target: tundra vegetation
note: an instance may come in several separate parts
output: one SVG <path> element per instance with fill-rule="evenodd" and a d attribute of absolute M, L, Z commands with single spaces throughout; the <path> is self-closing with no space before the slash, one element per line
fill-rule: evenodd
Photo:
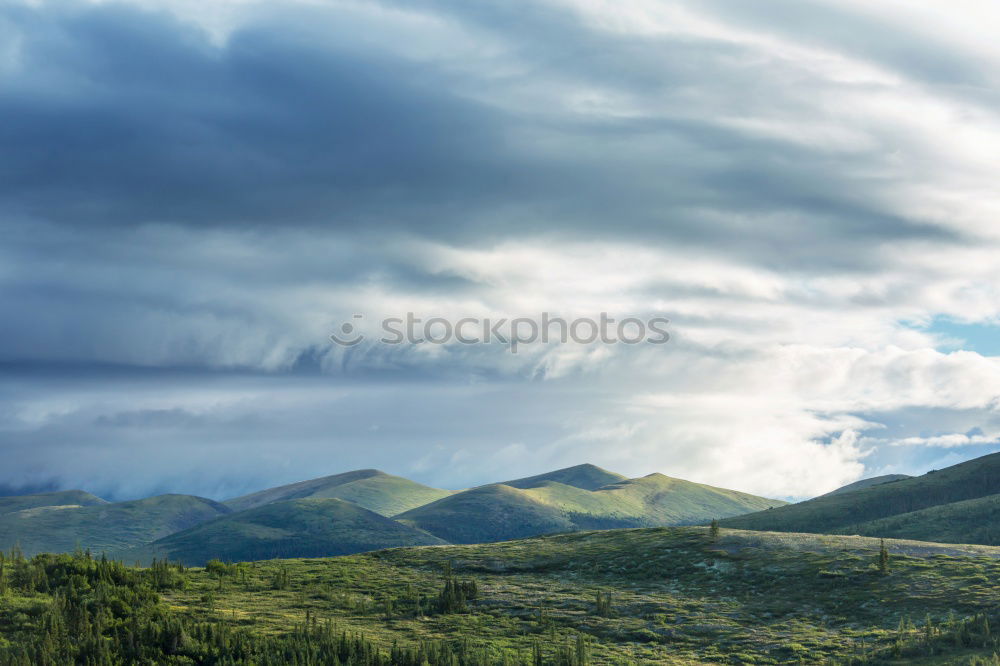
<path fill-rule="evenodd" d="M 579 532 L 498 543 L 399 548 L 339 557 L 230 563 L 213 559 L 197 569 L 159 560 L 142 568 L 82 552 L 26 558 L 15 550 L 0 561 L 0 664 L 402 664 L 407 665 L 580 664 L 1000 664 L 995 628 L 1000 625 L 1000 549 L 857 537 L 754 532 L 704 526 Z"/>

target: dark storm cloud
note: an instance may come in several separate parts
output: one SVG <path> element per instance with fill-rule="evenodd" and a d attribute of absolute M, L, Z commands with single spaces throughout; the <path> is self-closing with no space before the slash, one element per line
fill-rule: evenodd
<path fill-rule="evenodd" d="M 503 151 L 489 113 L 418 81 L 423 73 L 416 66 L 376 53 L 343 52 L 336 43 L 315 43 L 279 29 L 249 28 L 235 33 L 220 49 L 211 45 L 206 34 L 169 16 L 120 7 L 73 8 L 44 6 L 38 9 L 7 9 L 7 19 L 20 27 L 23 37 L 16 74 L 8 78 L 1 104 L 4 179 L 2 193 L 6 210 L 63 222 L 120 225 L 159 221 L 187 224 L 260 222 L 301 224 L 319 222 L 351 227 L 369 217 L 394 216 L 393 199 L 419 208 L 421 200 L 452 188 L 472 193 L 483 190 L 482 179 L 498 179 L 505 168 L 496 162 Z"/>
<path fill-rule="evenodd" d="M 569 10 L 531 3 L 428 3 L 417 7 L 452 33 L 489 46 L 440 46 L 432 56 L 407 54 L 392 31 L 337 9 L 289 7 L 280 12 L 249 14 L 224 40 L 170 14 L 117 5 L 13 4 L 0 10 L 9 45 L 0 95 L 0 211 L 5 239 L 0 307 L 13 315 L 0 333 L 0 360 L 309 370 L 323 366 L 323 324 L 303 325 L 303 317 L 344 316 L 316 296 L 325 290 L 343 295 L 375 286 L 389 294 L 476 299 L 481 284 L 413 258 L 405 243 L 429 240 L 474 248 L 541 235 L 549 242 L 607 240 L 677 248 L 770 269 L 878 271 L 884 260 L 881 245 L 916 238 L 958 242 L 956 233 L 897 212 L 880 196 L 892 178 L 870 178 L 871 169 L 903 141 L 881 128 L 858 127 L 878 140 L 853 150 L 781 139 L 731 123 L 740 116 L 809 121 L 816 111 L 813 95 L 830 94 L 831 83 L 755 52 L 754 46 L 702 36 L 621 34 L 593 27 Z M 627 113 L 575 108 L 567 99 L 589 93 L 623 98 Z"/>
<path fill-rule="evenodd" d="M 876 205 L 851 165 L 872 155 L 842 155 L 757 136 L 719 121 L 739 99 L 752 107 L 782 86 L 766 66 L 732 65 L 754 57 L 746 48 L 707 39 L 625 36 L 594 30 L 566 11 L 532 9 L 520 3 L 479 5 L 431 4 L 429 11 L 502 40 L 516 74 L 460 73 L 440 59 L 420 60 L 345 39 L 344 18 L 333 11 L 299 9 L 240 27 L 218 46 L 200 29 L 167 15 L 118 6 L 78 7 L 62 4 L 7 8 L 5 15 L 23 41 L 1 97 L 0 197 L 5 215 L 79 226 L 124 228 L 150 222 L 198 226 L 311 227 L 327 231 L 398 230 L 472 244 L 537 231 L 597 238 L 628 237 L 711 249 L 737 232 L 746 242 L 728 249 L 744 260 L 809 267 L 828 260 L 866 266 L 868 238 L 949 237 L 921 221 L 902 218 Z M 653 99 L 672 110 L 625 118 L 520 104 L 524 84 L 544 88 L 546 83 L 603 89 Z M 708 213 L 759 215 L 753 225 L 722 223 Z M 766 105 L 802 105 L 784 91 Z M 802 252 L 774 251 L 776 237 Z M 328 36 L 311 26 L 325 22 L 338 27 Z M 829 243 L 853 247 L 851 252 L 831 253 Z"/>

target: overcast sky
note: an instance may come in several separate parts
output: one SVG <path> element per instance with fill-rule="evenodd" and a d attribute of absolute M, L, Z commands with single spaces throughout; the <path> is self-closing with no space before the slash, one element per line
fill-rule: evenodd
<path fill-rule="evenodd" d="M 163 2 L 4 2 L 0 16 L 0 491 L 80 487 L 113 499 L 179 491 L 223 498 L 271 485 L 370 466 L 435 485 L 458 488 L 589 461 L 634 477 L 655 472 L 776 497 L 808 497 L 869 475 L 926 471 L 999 450 L 1000 430 L 1000 7 L 975 0 L 903 2 L 554 0 L 209 3 Z M 612 316 L 667 316 L 672 340 L 665 345 L 528 345 L 514 355 L 501 345 L 335 346 L 327 336 L 358 313 L 368 322 L 409 312 L 425 317 Z"/>

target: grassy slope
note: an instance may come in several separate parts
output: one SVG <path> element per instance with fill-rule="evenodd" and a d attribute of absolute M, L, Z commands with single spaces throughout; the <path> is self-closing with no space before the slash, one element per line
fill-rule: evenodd
<path fill-rule="evenodd" d="M 106 501 L 96 496 L 81 490 L 70 490 L 64 491 L 52 492 L 18 496 L 0 497 L 0 515 L 39 507 L 62 506 L 88 506 L 107 503 Z"/>
<path fill-rule="evenodd" d="M 903 634 L 903 655 L 882 663 L 966 664 L 968 656 L 983 649 L 954 648 L 942 628 L 936 643 L 937 656 L 925 659 L 909 651 L 922 645 L 922 621 L 928 614 L 937 627 L 952 613 L 959 618 L 996 609 L 996 590 L 1000 582 L 1000 548 L 889 541 L 891 574 L 881 577 L 875 567 L 878 539 L 724 530 L 715 542 L 704 527 L 679 527 L 578 533 L 492 544 L 398 549 L 340 558 L 266 562 L 249 567 L 246 583 L 234 576 L 219 589 L 216 579 L 194 569 L 194 583 L 185 590 L 167 592 L 167 603 L 177 612 L 253 627 L 263 632 L 281 632 L 302 621 L 307 611 L 320 622 L 332 620 L 340 630 L 359 632 L 385 646 L 441 638 L 504 649 L 527 660 L 533 642 L 540 641 L 546 654 L 583 633 L 591 646 L 592 664 L 799 663 L 841 663 L 875 647 L 888 657 L 901 618 L 910 618 L 918 627 Z M 437 594 L 444 562 L 450 562 L 457 576 L 478 581 L 481 595 L 468 614 L 417 616 L 403 612 L 407 596 Z M 290 589 L 271 590 L 270 582 L 280 567 L 290 572 Z M 611 613 L 599 617 L 594 602 L 596 592 L 611 593 Z M 396 597 L 397 616 L 386 622 L 379 599 Z"/>
<path fill-rule="evenodd" d="M 8 549 L 18 543 L 26 554 L 42 552 L 70 552 L 78 545 L 93 552 L 116 551 L 151 541 L 228 512 L 227 508 L 216 502 L 203 498 L 185 495 L 161 495 L 145 499 L 127 502 L 99 504 L 85 507 L 41 507 L 0 515 L 0 549 Z"/>
<path fill-rule="evenodd" d="M 393 476 L 377 470 L 367 469 L 314 479 L 268 489 L 237 498 L 229 499 L 224 503 L 235 511 L 240 511 L 279 501 L 310 498 L 336 498 L 348 501 L 385 516 L 391 516 L 428 503 L 449 495 L 449 491 L 428 487 L 401 477 Z"/>
<path fill-rule="evenodd" d="M 530 491 L 495 484 L 468 490 L 397 516 L 400 522 L 426 531 L 454 544 L 509 539 L 544 533 L 573 530 L 575 525 L 559 508 L 538 501 Z M 588 492 L 563 485 L 565 495 Z"/>
<path fill-rule="evenodd" d="M 642 478 L 622 481 L 591 491 L 551 481 L 537 482 L 537 486 L 523 489 L 501 484 L 480 487 L 459 493 L 397 516 L 401 522 L 423 529 L 452 543 L 472 543 L 520 538 L 547 533 L 591 529 L 697 523 L 782 504 L 782 502 L 653 474 Z"/>
<path fill-rule="evenodd" d="M 970 543 L 1000 546 L 1000 494 L 975 499 L 952 503 L 872 521 L 849 525 L 838 530 L 839 533 L 914 539 L 952 543 Z"/>
<path fill-rule="evenodd" d="M 187 564 L 201 564 L 212 558 L 234 561 L 280 557 L 318 557 L 354 553 L 393 546 L 430 545 L 444 543 L 437 538 L 340 499 L 302 499 L 274 503 L 224 516 L 161 539 L 153 544 L 125 555 L 127 561 L 137 558 L 147 560 L 152 556 L 164 557 Z"/>
<path fill-rule="evenodd" d="M 946 504 L 1000 493 L 1000 454 L 993 454 L 920 476 L 870 487 L 848 493 L 821 496 L 807 501 L 766 511 L 728 519 L 722 523 L 733 528 L 801 532 L 838 532 L 855 525 Z M 973 522 L 966 523 L 960 515 L 955 515 L 958 522 L 951 533 L 958 535 L 968 533 L 979 527 Z M 964 543 L 973 539 L 961 538 Z"/>
<path fill-rule="evenodd" d="M 586 490 L 595 490 L 606 485 L 627 480 L 625 476 L 606 470 L 591 464 L 579 465 L 516 480 L 501 482 L 503 485 L 523 489 L 538 487 L 546 482 L 551 481 Z"/>
<path fill-rule="evenodd" d="M 618 483 L 601 489 L 598 493 L 626 500 L 641 509 L 641 515 L 659 524 L 681 525 L 707 522 L 714 518 L 721 518 L 783 505 L 785 501 L 765 498 L 741 492 L 695 483 L 658 474 L 651 475 Z"/>
<path fill-rule="evenodd" d="M 825 494 L 830 495 L 841 494 L 854 491 L 873 486 L 902 480 L 912 478 L 911 476 L 899 474 L 889 474 L 860 480 L 842 487 Z"/>

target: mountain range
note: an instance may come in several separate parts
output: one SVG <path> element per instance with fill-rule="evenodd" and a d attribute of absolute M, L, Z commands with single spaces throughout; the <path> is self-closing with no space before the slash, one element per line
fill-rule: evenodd
<path fill-rule="evenodd" d="M 400 546 L 483 543 L 582 530 L 703 524 L 718 518 L 723 526 L 750 530 L 875 536 L 955 543 L 1000 545 L 1000 452 L 920 476 L 888 475 L 855 482 L 825 495 L 795 504 L 655 474 L 631 479 L 588 463 L 529 477 L 460 490 L 437 489 L 373 469 L 358 470 L 271 488 L 221 502 L 195 496 L 171 494 L 124 502 L 108 502 L 90 493 L 75 490 L 0 498 L 0 549 L 17 545 L 26 553 L 70 551 L 78 547 L 134 561 L 161 558 L 197 565 L 214 558 L 232 561 L 281 557 L 322 557 Z"/>
<path fill-rule="evenodd" d="M 210 559 L 241 560 L 281 557 L 322 557 L 399 546 L 488 542 L 551 533 L 601 528 L 687 525 L 779 506 L 786 502 L 653 474 L 632 480 L 588 463 L 530 477 L 458 491 L 438 489 L 372 469 L 352 471 L 263 490 L 221 502 L 188 495 L 167 495 L 113 504 L 80 490 L 0 498 L 0 548 L 8 549 L 17 544 L 26 553 L 69 551 L 78 547 L 134 561 L 164 558 L 199 565 Z"/>

